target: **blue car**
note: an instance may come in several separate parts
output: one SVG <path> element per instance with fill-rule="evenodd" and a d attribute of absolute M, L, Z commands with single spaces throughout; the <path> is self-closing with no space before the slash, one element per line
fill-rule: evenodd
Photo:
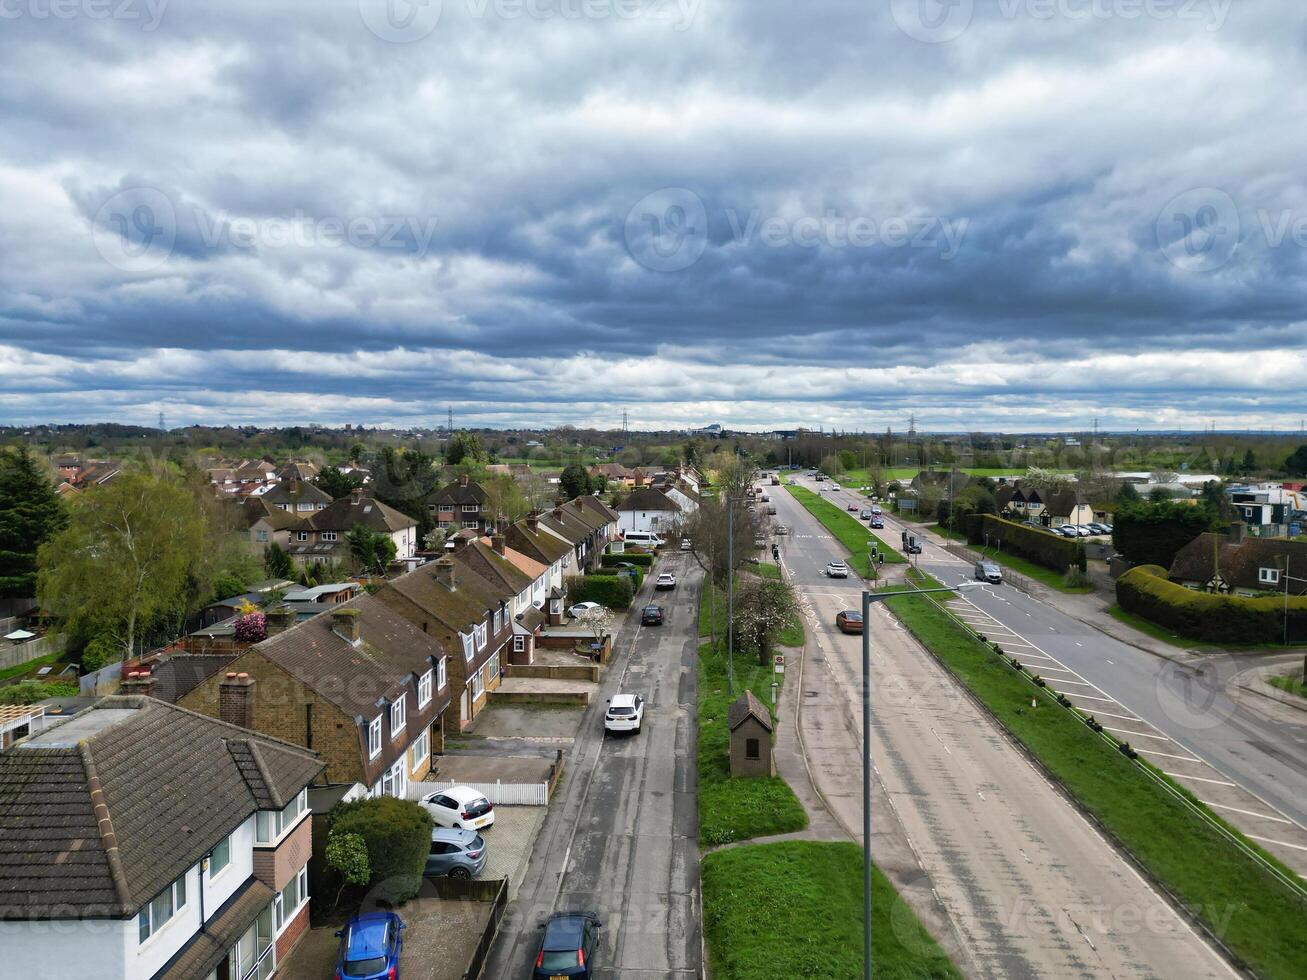
<path fill-rule="evenodd" d="M 402 948 L 402 935 L 405 925 L 397 914 L 383 911 L 354 915 L 336 935 L 340 940 L 335 972 L 336 980 L 399 980 L 399 961 Z"/>

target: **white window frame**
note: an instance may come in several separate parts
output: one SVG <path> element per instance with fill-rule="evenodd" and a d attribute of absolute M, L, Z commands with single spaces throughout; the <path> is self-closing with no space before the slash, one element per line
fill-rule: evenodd
<path fill-rule="evenodd" d="M 419 710 L 423 709 L 431 702 L 432 696 L 433 670 L 429 669 L 419 677 L 417 688 L 417 701 Z"/>
<path fill-rule="evenodd" d="M 1259 570 L 1259 582 L 1266 584 L 1278 584 L 1280 580 L 1280 570 L 1277 568 L 1260 567 Z"/>
<path fill-rule="evenodd" d="M 477 652 L 484 650 L 488 643 L 488 627 L 487 623 L 483 622 L 476 625 L 474 629 L 476 648 Z"/>
<path fill-rule="evenodd" d="M 447 520 L 438 520 L 436 523 L 436 527 L 440 529 L 447 529 L 451 522 Z"/>
<path fill-rule="evenodd" d="M 381 753 L 381 717 L 378 716 L 369 723 L 368 736 L 368 750 L 370 759 L 375 758 Z"/>
<path fill-rule="evenodd" d="M 437 688 L 443 690 L 446 686 L 448 681 L 447 666 L 448 657 L 441 657 L 437 666 Z"/>
<path fill-rule="evenodd" d="M 513 650 L 518 653 L 525 652 L 526 638 L 525 636 L 519 634 L 513 636 Z"/>
<path fill-rule="evenodd" d="M 462 520 L 462 529 L 476 529 L 480 527 L 480 522 L 476 520 Z"/>
<path fill-rule="evenodd" d="M 494 610 L 493 621 L 493 631 L 496 635 L 503 629 L 503 608 Z"/>
<path fill-rule="evenodd" d="M 410 747 L 410 758 L 409 762 L 411 771 L 416 771 L 419 766 L 428 759 L 430 754 L 429 747 L 430 742 L 429 731 L 424 729 L 420 735 L 413 741 Z"/>
<path fill-rule="evenodd" d="M 307 542 L 309 539 L 309 532 L 305 531 L 296 531 L 296 538 L 297 542 Z"/>
<path fill-rule="evenodd" d="M 322 531 L 320 534 L 320 539 L 325 542 L 329 541 L 333 542 L 337 540 L 337 531 Z"/>
<path fill-rule="evenodd" d="M 470 504 L 464 503 L 461 507 L 461 513 L 477 513 L 480 509 L 480 505 L 475 503 Z"/>
<path fill-rule="evenodd" d="M 471 661 L 475 654 L 475 641 L 473 633 L 459 633 L 462 642 L 465 661 Z"/>
<path fill-rule="evenodd" d="M 231 853 L 232 837 L 229 835 L 211 850 L 209 857 L 208 876 L 211 881 L 231 866 Z M 225 849 L 225 860 L 219 865 L 215 866 L 216 856 Z"/>
<path fill-rule="evenodd" d="M 499 670 L 499 653 L 495 652 L 488 660 L 485 666 L 485 677 L 488 685 L 490 680 L 498 676 Z"/>
<path fill-rule="evenodd" d="M 392 739 L 398 734 L 404 731 L 406 727 L 406 697 L 402 695 L 391 704 L 389 712 L 390 718 L 390 734 Z"/>
<path fill-rule="evenodd" d="M 472 673 L 469 683 L 471 690 L 471 699 L 474 701 L 481 696 L 484 691 L 484 685 L 481 671 L 476 671 Z"/>
<path fill-rule="evenodd" d="M 189 867 L 185 872 L 143 906 L 137 915 L 138 945 L 143 945 L 156 935 L 186 907 L 188 898 L 187 893 L 186 878 L 189 873 Z M 155 903 L 166 895 L 169 901 L 169 908 L 166 915 L 161 914 L 156 923 L 154 913 Z"/>
<path fill-rule="evenodd" d="M 255 833 L 255 846 L 260 848 L 276 845 L 290 833 L 309 813 L 307 794 L 307 787 L 299 792 L 293 801 L 281 810 L 261 810 L 256 812 Z"/>
<path fill-rule="evenodd" d="M 268 530 L 258 529 L 256 532 L 256 540 L 262 542 L 268 540 Z"/>

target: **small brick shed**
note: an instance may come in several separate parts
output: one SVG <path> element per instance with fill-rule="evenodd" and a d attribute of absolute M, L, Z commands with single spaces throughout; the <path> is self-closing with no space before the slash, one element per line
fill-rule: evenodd
<path fill-rule="evenodd" d="M 729 708 L 728 719 L 730 734 L 730 770 L 733 777 L 774 776 L 775 772 L 772 750 L 772 736 L 773 728 L 769 709 L 747 689 Z"/>

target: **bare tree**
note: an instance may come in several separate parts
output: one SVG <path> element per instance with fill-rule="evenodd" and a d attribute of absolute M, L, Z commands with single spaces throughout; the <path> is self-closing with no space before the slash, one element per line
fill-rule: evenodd
<path fill-rule="evenodd" d="M 600 606 L 583 610 L 577 618 L 577 622 L 592 633 L 596 643 L 602 644 L 607 636 L 611 635 L 613 620 L 613 612 L 606 607 Z"/>
<path fill-rule="evenodd" d="M 737 584 L 735 602 L 735 617 L 734 630 L 741 648 L 755 650 L 760 666 L 769 663 L 776 639 L 796 614 L 797 603 L 793 589 L 789 583 L 778 579 L 767 579 L 755 576 L 746 576 Z"/>

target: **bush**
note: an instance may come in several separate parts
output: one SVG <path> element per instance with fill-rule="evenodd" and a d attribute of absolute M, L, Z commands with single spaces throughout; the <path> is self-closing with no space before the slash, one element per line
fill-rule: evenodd
<path fill-rule="evenodd" d="M 12 685 L 0 688 L 0 705 L 24 705 L 33 704 L 50 697 L 73 697 L 79 694 L 79 685 L 75 682 L 60 681 L 56 682 L 47 682 L 33 679 L 20 681 Z"/>
<path fill-rule="evenodd" d="M 1198 592 L 1169 581 L 1166 569 L 1156 565 L 1143 565 L 1131 569 L 1116 580 L 1117 601 L 1121 608 L 1167 628 L 1182 636 L 1212 643 L 1255 645 L 1281 643 L 1285 634 L 1285 603 L 1282 597 L 1249 597 Z M 1288 635 L 1291 643 L 1307 639 L 1307 597 L 1293 597 L 1288 602 Z"/>
<path fill-rule="evenodd" d="M 1078 563 L 1078 553 L 1084 551 L 1080 542 L 1000 518 L 990 514 L 972 514 L 967 521 L 967 537 L 970 544 L 984 544 L 987 536 L 991 543 L 997 540 L 1002 542 L 1001 550 L 1022 557 L 1059 573 Z"/>
<path fill-rule="evenodd" d="M 596 570 L 587 570 L 584 575 L 617 576 L 624 576 L 634 579 L 633 591 L 638 591 L 645 577 L 645 568 L 638 566 L 631 567 L 611 566 L 606 566 Z"/>
<path fill-rule="evenodd" d="M 631 606 L 634 595 L 631 579 L 627 576 L 600 573 L 568 577 L 567 592 L 571 602 L 593 601 L 612 609 L 625 609 Z"/>
<path fill-rule="evenodd" d="M 601 557 L 601 565 L 606 566 L 618 565 L 624 562 L 639 566 L 648 567 L 652 566 L 654 558 L 652 554 L 628 551 L 622 554 L 605 553 Z"/>
<path fill-rule="evenodd" d="M 1158 565 L 1169 568 L 1177 552 L 1196 538 L 1199 534 L 1216 529 L 1209 507 L 1173 501 L 1119 505 L 1114 515 L 1113 546 L 1133 565 Z"/>
<path fill-rule="evenodd" d="M 401 903 L 418 894 L 430 846 L 431 816 L 420 804 L 387 796 L 380 796 L 338 805 L 331 813 L 331 835 L 356 834 L 365 841 L 371 872 L 369 886 L 378 892 L 377 897 L 393 904 Z"/>
<path fill-rule="evenodd" d="M 123 652 L 123 647 L 108 634 L 98 634 L 87 643 L 82 655 L 81 666 L 83 673 L 95 671 L 108 664 L 121 659 Z"/>

